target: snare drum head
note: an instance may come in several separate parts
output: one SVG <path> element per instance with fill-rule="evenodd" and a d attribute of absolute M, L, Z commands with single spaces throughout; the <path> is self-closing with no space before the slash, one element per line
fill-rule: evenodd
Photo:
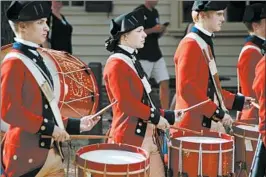
<path fill-rule="evenodd" d="M 233 141 L 233 137 L 223 133 L 214 132 L 204 131 L 202 135 L 196 135 L 192 133 L 188 132 L 186 132 L 178 131 L 173 134 L 171 141 L 173 146 L 178 147 L 179 147 L 181 142 L 182 142 L 182 146 L 185 148 L 198 150 L 201 145 L 202 147 L 202 149 L 209 150 L 219 150 L 220 148 L 220 144 L 222 145 L 222 149 L 232 149 Z"/>
<path fill-rule="evenodd" d="M 232 127 L 233 128 L 234 136 L 241 139 L 250 138 L 256 140 L 258 138 L 259 134 L 259 130 L 258 125 L 251 125 L 253 124 L 247 125 L 249 124 L 245 125 L 244 125 L 240 123 L 237 124 Z M 236 140 L 238 140 L 237 138 Z"/>
<path fill-rule="evenodd" d="M 238 127 L 240 129 L 247 130 L 248 131 L 259 132 L 259 130 L 258 125 L 251 126 L 247 125 L 239 125 L 235 126 Z"/>
<path fill-rule="evenodd" d="M 86 152 L 80 155 L 81 158 L 85 160 L 92 161 L 97 163 L 118 165 L 129 164 L 139 163 L 145 161 L 146 159 L 143 155 L 133 152 L 118 150 L 96 150 L 92 151 Z"/>
<path fill-rule="evenodd" d="M 208 144 L 217 144 L 229 142 L 230 141 L 225 139 L 214 137 L 204 137 L 190 136 L 187 136 L 183 137 L 179 137 L 175 139 L 185 142 L 197 143 Z"/>
<path fill-rule="evenodd" d="M 144 150 L 138 147 L 133 146 L 124 144 L 94 144 L 96 145 L 91 145 L 83 147 L 77 151 L 76 156 L 76 163 L 79 168 L 85 168 L 91 172 L 98 173 L 102 173 L 106 172 L 106 174 L 116 173 L 125 174 L 129 173 L 130 174 L 134 174 L 143 173 L 149 169 L 149 157 L 148 153 Z"/>

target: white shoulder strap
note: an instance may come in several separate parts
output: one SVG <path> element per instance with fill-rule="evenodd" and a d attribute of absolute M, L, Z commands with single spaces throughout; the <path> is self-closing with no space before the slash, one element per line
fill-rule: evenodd
<path fill-rule="evenodd" d="M 50 105 L 52 111 L 55 117 L 55 119 L 57 123 L 60 128 L 65 129 L 60 112 L 55 97 L 51 88 L 47 81 L 43 76 L 40 71 L 37 67 L 35 63 L 30 59 L 26 56 L 20 53 L 16 52 L 10 52 L 12 53 L 8 53 L 3 60 L 3 62 L 11 58 L 15 58 L 20 59 L 29 70 L 32 74 L 48 101 Z"/>
<path fill-rule="evenodd" d="M 139 76 L 135 67 L 133 63 L 131 58 L 130 58 L 124 54 L 120 53 L 116 53 L 112 55 L 108 58 L 108 59 L 106 63 L 106 64 L 111 61 L 114 60 L 120 60 L 124 62 L 135 72 L 138 77 L 139 77 Z M 145 75 L 143 78 L 140 78 L 145 90 L 147 94 L 151 93 L 152 90 L 150 85 Z"/>
<path fill-rule="evenodd" d="M 114 53 L 116 54 L 112 54 L 107 60 L 106 64 L 111 61 L 116 59 L 120 60 L 124 62 L 137 74 L 137 72 L 135 68 L 133 62 L 132 64 L 132 59 L 125 55 L 126 54 L 118 53 Z"/>
<path fill-rule="evenodd" d="M 220 105 L 223 110 L 227 112 L 229 112 L 228 111 L 225 106 L 222 93 L 220 92 L 222 92 L 220 84 L 220 81 L 218 77 L 218 72 L 217 67 L 215 61 L 213 57 L 210 53 L 210 50 L 207 43 L 197 34 L 192 32 L 188 34 L 185 36 L 193 39 L 197 42 L 199 46 L 202 50 L 202 52 L 205 58 L 211 74 L 211 77 L 213 81 L 215 88 L 217 96 L 218 99 L 221 105 Z"/>
<path fill-rule="evenodd" d="M 260 48 L 252 45 L 247 45 L 243 47 L 241 51 L 239 56 L 238 61 L 240 61 L 242 54 L 248 49 L 254 49 L 258 51 L 260 54 L 261 52 Z"/>
<path fill-rule="evenodd" d="M 186 37 L 191 38 L 195 40 L 198 44 L 201 49 L 207 49 L 208 46 L 206 42 L 200 37 L 196 33 L 192 33 L 192 32 L 188 34 L 184 37 Z"/>
<path fill-rule="evenodd" d="M 212 75 L 216 74 L 218 72 L 216 64 L 214 58 L 210 58 L 212 57 L 209 55 L 208 45 L 198 34 L 194 33 L 192 33 L 192 32 L 185 36 L 193 39 L 198 43 L 199 47 L 202 49 L 202 53 L 203 52 L 208 56 L 206 57 L 212 60 L 209 60 L 207 64 L 209 65 L 209 68 Z"/>

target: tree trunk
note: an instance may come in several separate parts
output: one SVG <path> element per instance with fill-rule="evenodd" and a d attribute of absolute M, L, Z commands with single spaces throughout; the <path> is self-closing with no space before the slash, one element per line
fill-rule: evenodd
<path fill-rule="evenodd" d="M 8 21 L 6 17 L 6 11 L 9 6 L 11 2 L 12 1 L 1 1 L 1 46 L 3 46 L 13 42 L 14 34 L 10 26 L 9 25 Z"/>

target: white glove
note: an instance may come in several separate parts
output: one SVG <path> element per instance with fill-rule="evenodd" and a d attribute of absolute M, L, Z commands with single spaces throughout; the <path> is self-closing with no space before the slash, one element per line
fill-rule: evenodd
<path fill-rule="evenodd" d="M 222 118 L 222 123 L 224 127 L 228 127 L 231 128 L 233 123 L 234 122 L 232 118 L 229 114 L 225 113 L 223 120 Z"/>
<path fill-rule="evenodd" d="M 244 104 L 243 109 L 248 109 L 252 107 L 252 103 L 250 102 L 255 102 L 255 99 L 251 97 L 245 97 L 245 101 Z"/>
<path fill-rule="evenodd" d="M 168 129 L 169 127 L 170 129 L 170 124 L 168 122 L 164 117 L 160 116 L 160 119 L 156 127 L 159 129 L 164 130 Z"/>
<path fill-rule="evenodd" d="M 183 119 L 184 115 L 184 112 L 181 108 L 181 110 L 174 110 L 175 116 L 175 122 L 179 122 Z"/>
<path fill-rule="evenodd" d="M 220 122 L 218 122 L 212 121 L 210 131 L 215 132 L 217 132 L 226 133 L 225 129 L 222 123 Z"/>
<path fill-rule="evenodd" d="M 80 130 L 81 132 L 86 131 L 90 131 L 98 122 L 101 118 L 101 116 L 99 116 L 95 118 L 92 119 L 93 115 L 88 115 L 90 116 L 85 116 L 81 118 L 80 123 Z"/>

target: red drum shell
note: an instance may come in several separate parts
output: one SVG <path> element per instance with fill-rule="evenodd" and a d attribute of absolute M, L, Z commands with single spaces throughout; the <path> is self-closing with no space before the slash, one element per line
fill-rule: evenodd
<path fill-rule="evenodd" d="M 50 59 L 50 68 L 54 68 L 52 70 L 54 83 L 57 79 L 57 85 L 60 84 L 60 88 L 59 106 L 62 116 L 75 118 L 79 118 L 88 115 L 93 114 L 96 112 L 99 100 L 99 95 L 97 83 L 94 75 L 87 65 L 77 58 L 69 54 L 69 53 L 47 49 L 42 48 L 39 52 L 43 57 L 45 61 L 48 61 L 46 64 L 49 66 L 49 61 Z M 55 94 L 57 97 L 58 93 Z M 56 92 L 56 86 L 55 89 Z"/>
<path fill-rule="evenodd" d="M 76 153 L 76 163 L 79 169 L 79 176 L 83 176 L 86 171 L 91 173 L 93 177 L 103 177 L 105 172 L 106 176 L 104 177 L 123 177 L 129 175 L 129 177 L 148 177 L 149 175 L 149 169 L 150 161 L 148 153 L 144 150 L 138 147 L 132 146 L 133 145 L 119 144 L 94 144 L 96 145 L 91 145 L 80 148 Z M 97 162 L 90 160 L 81 158 L 81 155 L 87 152 L 95 151 L 98 150 L 113 150 L 126 151 L 135 153 L 143 155 L 143 156 L 146 160 L 140 161 L 142 162 L 127 164 L 108 164 Z M 140 171 L 138 172 L 136 174 L 136 171 Z"/>
<path fill-rule="evenodd" d="M 236 149 L 235 158 L 236 169 L 237 173 L 238 173 L 245 170 L 249 172 L 251 167 L 255 151 L 257 146 L 257 142 L 259 135 L 258 126 L 256 125 L 252 125 L 248 126 L 248 124 L 249 122 L 250 124 L 250 120 L 241 120 L 241 122 L 239 123 L 237 123 L 233 126 L 233 130 L 235 139 L 235 145 Z M 246 163 L 246 169 L 242 170 L 240 169 L 240 165 L 245 165 Z M 241 123 L 242 122 L 246 123 L 247 125 L 242 125 Z M 252 127 L 252 126 L 256 126 L 257 127 Z"/>
<path fill-rule="evenodd" d="M 180 143 L 182 142 L 182 172 L 187 174 L 189 176 L 198 176 L 198 165 L 200 146 L 200 142 L 194 142 L 182 140 L 176 138 L 191 137 L 217 138 L 221 139 L 226 140 L 226 142 L 216 143 L 209 142 L 205 144 L 206 143 L 201 143 L 203 152 L 202 157 L 202 172 L 203 176 L 215 177 L 218 176 L 219 153 L 220 149 L 220 145 L 221 143 L 222 155 L 222 176 L 232 176 L 232 169 L 233 161 L 232 163 L 233 151 L 233 146 L 234 142 L 233 137 L 226 134 L 214 132 L 203 132 L 202 136 L 187 132 L 178 131 L 173 134 L 171 141 L 172 144 L 169 149 L 169 166 L 173 172 L 173 176 L 178 176 L 179 172 L 179 157 Z"/>

